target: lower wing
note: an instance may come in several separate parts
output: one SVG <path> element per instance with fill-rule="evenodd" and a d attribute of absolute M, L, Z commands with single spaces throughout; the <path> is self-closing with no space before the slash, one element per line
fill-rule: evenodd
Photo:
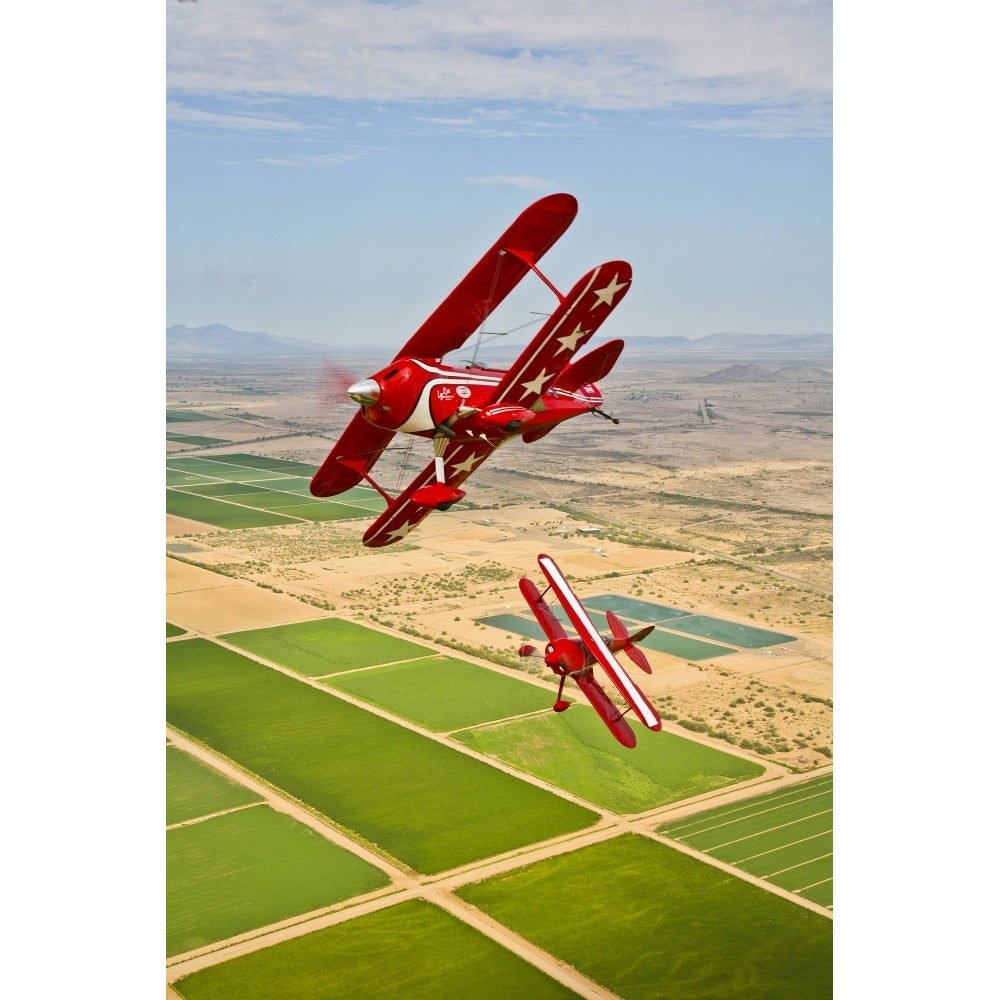
<path fill-rule="evenodd" d="M 436 507 L 414 501 L 414 494 L 421 490 L 426 491 L 438 483 L 436 465 L 433 460 L 388 507 L 368 529 L 363 536 L 363 544 L 368 547 L 381 547 L 392 544 L 404 537 L 435 509 L 446 509 L 446 506 Z M 457 488 L 495 449 L 496 445 L 482 439 L 476 439 L 471 442 L 449 442 L 442 455 L 445 483 L 448 487 Z"/>
<path fill-rule="evenodd" d="M 357 485 L 371 469 L 396 432 L 379 428 L 366 421 L 359 410 L 311 480 L 310 491 L 316 497 L 327 497 L 339 494 Z"/>

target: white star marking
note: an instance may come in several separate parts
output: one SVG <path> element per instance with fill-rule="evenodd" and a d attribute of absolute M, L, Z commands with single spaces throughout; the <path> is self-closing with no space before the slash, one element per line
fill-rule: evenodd
<path fill-rule="evenodd" d="M 452 473 L 462 472 L 471 473 L 479 461 L 477 454 L 470 454 L 466 460 L 460 463 L 451 465 Z"/>
<path fill-rule="evenodd" d="M 387 533 L 387 537 L 392 541 L 396 541 L 406 536 L 419 521 L 412 524 L 408 521 L 398 527 Z"/>
<path fill-rule="evenodd" d="M 572 352 L 576 350 L 580 340 L 586 337 L 590 334 L 591 330 L 583 330 L 579 323 L 573 333 L 561 338 L 557 338 L 557 342 L 562 345 L 560 350 L 568 350 Z"/>
<path fill-rule="evenodd" d="M 611 305 L 615 296 L 619 291 L 627 286 L 629 282 L 618 283 L 618 273 L 616 272 L 613 279 L 607 286 L 602 289 L 595 289 L 594 292 L 598 299 L 591 308 L 596 308 L 598 304 L 603 303 L 607 305 Z"/>
<path fill-rule="evenodd" d="M 521 400 L 526 394 L 533 393 L 539 396 L 542 392 L 545 384 L 555 373 L 548 373 L 543 370 L 541 374 L 534 380 L 521 384 L 525 391 L 522 395 Z"/>

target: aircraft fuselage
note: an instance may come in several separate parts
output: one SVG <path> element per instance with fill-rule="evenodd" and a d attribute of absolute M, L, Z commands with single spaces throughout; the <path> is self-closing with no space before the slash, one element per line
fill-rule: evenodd
<path fill-rule="evenodd" d="M 583 384 L 571 392 L 551 385 L 530 410 L 510 403 L 491 406 L 490 401 L 506 372 L 502 370 L 470 367 L 455 368 L 433 360 L 398 359 L 370 377 L 349 387 L 348 396 L 361 405 L 364 419 L 378 428 L 430 437 L 441 433 L 455 438 L 505 435 L 530 432 L 538 434 L 573 416 L 599 408 L 603 402 L 602 394 L 594 384 Z"/>

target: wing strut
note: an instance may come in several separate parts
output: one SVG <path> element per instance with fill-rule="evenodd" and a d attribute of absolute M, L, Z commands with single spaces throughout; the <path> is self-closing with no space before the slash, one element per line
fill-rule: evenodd
<path fill-rule="evenodd" d="M 502 252 L 510 253 L 525 264 L 553 291 L 560 303 L 565 302 L 565 297 L 538 267 L 535 261 L 535 255 L 530 252 L 509 248 Z"/>
<path fill-rule="evenodd" d="M 382 488 L 379 484 L 369 473 L 365 467 L 365 460 L 361 459 L 339 459 L 340 464 L 358 473 L 364 479 L 385 499 L 388 504 L 392 503 L 394 498 Z"/>

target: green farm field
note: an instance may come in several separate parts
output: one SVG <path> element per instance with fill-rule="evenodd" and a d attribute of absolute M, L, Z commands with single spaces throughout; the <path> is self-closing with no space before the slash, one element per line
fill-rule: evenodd
<path fill-rule="evenodd" d="M 167 827 L 262 801 L 260 796 L 246 787 L 226 778 L 211 768 L 176 747 L 168 745 L 166 749 L 166 819 Z"/>
<path fill-rule="evenodd" d="M 597 818 L 593 812 L 280 673 L 204 639 L 180 639 L 167 645 L 167 715 L 168 723 L 287 793 L 417 872 L 434 873 L 589 827 Z"/>
<path fill-rule="evenodd" d="M 610 608 L 625 618 L 646 624 L 654 623 L 676 631 L 716 640 L 746 649 L 756 649 L 794 640 L 794 636 L 758 627 L 736 623 L 709 616 L 695 614 L 677 607 L 667 607 L 648 601 L 608 594 L 587 598 L 587 604 L 592 607 Z"/>
<path fill-rule="evenodd" d="M 199 948 L 388 885 L 387 875 L 297 821 L 270 808 L 256 792 L 232 780 L 177 747 L 167 746 L 167 956 Z"/>
<path fill-rule="evenodd" d="M 209 421 L 216 421 L 221 418 L 211 414 L 197 411 L 174 408 L 168 408 L 166 411 L 166 423 L 194 422 Z"/>
<path fill-rule="evenodd" d="M 667 968 L 672 997 L 710 997 L 731 982 L 747 983 L 740 997 L 828 997 L 829 949 L 812 921 L 832 927 L 828 917 L 805 911 L 808 934 L 795 922 L 797 906 L 646 837 L 602 833 L 598 814 L 516 778 L 528 774 L 613 814 L 632 816 L 762 777 L 763 765 L 671 733 L 640 733 L 634 752 L 618 747 L 582 701 L 560 716 L 551 712 L 551 692 L 534 682 L 434 652 L 429 646 L 333 617 L 218 636 L 227 646 L 199 637 L 167 642 L 168 723 L 175 729 L 327 822 L 401 872 L 431 877 L 473 865 L 452 891 L 578 973 L 623 997 L 657 997 Z M 436 997 L 444 986 L 462 996 L 539 997 L 577 995 L 563 982 L 547 976 L 476 927 L 426 900 L 380 902 L 378 911 L 350 919 L 351 900 L 390 890 L 392 876 L 168 746 L 167 966 L 182 970 L 169 988 L 182 999 L 287 995 L 282 984 L 294 984 L 295 996 Z M 534 925 L 534 916 L 557 909 L 570 926 L 585 917 L 565 907 L 564 892 L 586 896 L 603 912 L 608 957 L 585 956 Z M 270 938 L 251 953 L 186 974 L 190 958 L 296 920 L 317 930 Z M 512 769 L 510 775 L 315 688 L 320 682 L 432 733 L 439 733 Z M 684 920 L 662 902 L 676 894 L 678 881 L 703 901 L 704 911 L 685 910 L 703 934 L 678 936 L 676 949 L 664 955 L 663 940 Z M 407 926 L 406 967 L 385 960 L 394 927 Z M 479 880 L 476 873 L 492 857 L 511 857 L 503 874 Z M 516 861 L 545 843 L 561 844 L 545 862 Z M 297 680 L 226 647 L 234 646 L 300 675 Z M 708 976 L 699 967 L 713 947 L 721 956 Z M 344 911 L 333 926 L 320 929 L 319 915 Z M 635 914 L 656 915 L 648 924 L 635 923 Z M 789 976 L 804 992 L 788 991 Z M 742 951 L 729 943 L 742 933 Z"/>
<path fill-rule="evenodd" d="M 584 603 L 591 621 L 599 631 L 608 628 L 604 611 L 610 610 L 619 615 L 628 629 L 632 631 L 649 624 L 657 625 L 656 630 L 643 640 L 644 647 L 686 660 L 696 662 L 730 654 L 740 649 L 754 650 L 792 641 L 794 636 L 702 615 L 696 615 L 682 609 L 612 594 L 585 598 Z M 529 639 L 545 641 L 544 633 L 532 616 L 506 613 L 477 619 L 480 623 Z M 571 636 L 576 634 L 563 610 L 557 606 L 552 610 Z"/>
<path fill-rule="evenodd" d="M 833 905 L 833 775 L 825 775 L 746 800 L 704 811 L 684 819 L 662 824 L 659 833 L 826 907 Z"/>
<path fill-rule="evenodd" d="M 268 512 L 210 498 L 168 489 L 166 493 L 166 512 L 170 514 L 226 528 L 241 528 L 271 526 L 281 524 L 293 523 L 293 519 L 276 513 Z"/>
<path fill-rule="evenodd" d="M 458 895 L 626 1000 L 715 1000 L 738 997 L 742 1000 L 821 1000 L 832 996 L 832 921 L 658 842 L 635 834 L 626 834 L 456 890 Z"/>
<path fill-rule="evenodd" d="M 186 1000 L 273 1000 L 279 996 L 300 1000 L 377 1000 L 381 998 L 406 998 L 410 1000 L 439 1000 L 444 997 L 484 1000 L 569 1000 L 577 995 L 524 960 L 435 905 L 417 899 L 321 930 L 192 974 L 175 982 L 174 989 Z"/>
<path fill-rule="evenodd" d="M 553 695 L 550 689 L 451 657 L 435 656 L 427 647 L 336 618 L 323 619 L 220 636 L 226 642 L 307 676 L 327 678 L 324 683 L 435 732 L 450 732 L 459 743 L 596 804 L 625 813 L 639 812 L 755 778 L 764 772 L 762 764 L 665 732 L 654 734 L 641 730 L 636 750 L 627 750 L 608 738 L 605 727 L 581 698 L 577 708 L 558 717 L 550 711 Z"/>
<path fill-rule="evenodd" d="M 729 654 L 735 649 L 658 628 L 643 640 L 644 648 L 653 649 L 685 660 L 698 661 Z M 546 636 L 536 621 L 520 615 L 506 613 L 477 619 L 480 623 L 505 631 L 510 635 L 541 642 L 546 642 Z M 590 616 L 599 630 L 607 628 L 606 621 L 592 612 Z M 631 631 L 637 628 L 639 623 L 625 619 L 621 619 Z M 575 630 L 567 626 L 567 634 L 576 635 Z"/>
<path fill-rule="evenodd" d="M 253 455 L 245 453 L 228 454 L 211 456 L 214 461 L 229 464 L 240 468 L 260 470 L 277 473 L 283 476 L 296 475 L 311 477 L 316 470 L 316 466 L 308 463 L 296 462 L 265 456 Z"/>
<path fill-rule="evenodd" d="M 205 458 L 185 457 L 167 459 L 166 466 L 168 471 L 177 471 L 196 476 L 201 481 L 205 483 L 224 481 L 239 483 L 251 483 L 261 481 L 273 481 L 282 478 L 282 474 L 271 468 L 265 469 L 234 463 L 225 456 L 214 456 Z M 297 473 L 300 466 L 296 464 L 295 469 Z M 292 475 L 290 468 L 287 475 Z"/>
<path fill-rule="evenodd" d="M 315 499 L 307 487 L 316 467 L 303 463 L 237 453 L 203 457 L 176 457 L 167 460 L 167 486 L 166 507 L 167 513 L 228 529 L 271 526 L 304 522 L 325 522 L 372 516 L 385 508 L 384 500 L 371 488 L 360 487 L 349 490 L 333 501 Z"/>
<path fill-rule="evenodd" d="M 434 656 L 429 658 L 340 675 L 325 682 L 330 685 L 436 732 L 447 732 L 499 719 L 549 711 L 552 700 L 551 692 L 539 686 L 452 657 Z"/>
<path fill-rule="evenodd" d="M 167 829 L 167 955 L 175 955 L 336 903 L 389 884 L 388 876 L 291 817 L 260 804 Z"/>
<path fill-rule="evenodd" d="M 430 648 L 354 623 L 335 618 L 323 618 L 315 620 L 277 627 L 244 631 L 219 636 L 224 641 L 305 676 L 320 677 L 354 669 L 430 656 L 434 653 Z"/>
<path fill-rule="evenodd" d="M 229 440 L 199 435 L 191 435 L 167 432 L 167 441 L 175 443 L 191 445 L 197 447 L 211 447 L 220 445 L 229 444 Z"/>
<path fill-rule="evenodd" d="M 559 715 L 551 712 L 498 724 L 478 727 L 455 735 L 461 742 L 601 806 L 625 814 L 641 812 L 757 777 L 765 773 L 762 765 L 668 732 L 651 733 L 637 725 L 637 748 L 630 750 L 607 738 L 607 729 L 588 705 L 580 704 Z"/>

